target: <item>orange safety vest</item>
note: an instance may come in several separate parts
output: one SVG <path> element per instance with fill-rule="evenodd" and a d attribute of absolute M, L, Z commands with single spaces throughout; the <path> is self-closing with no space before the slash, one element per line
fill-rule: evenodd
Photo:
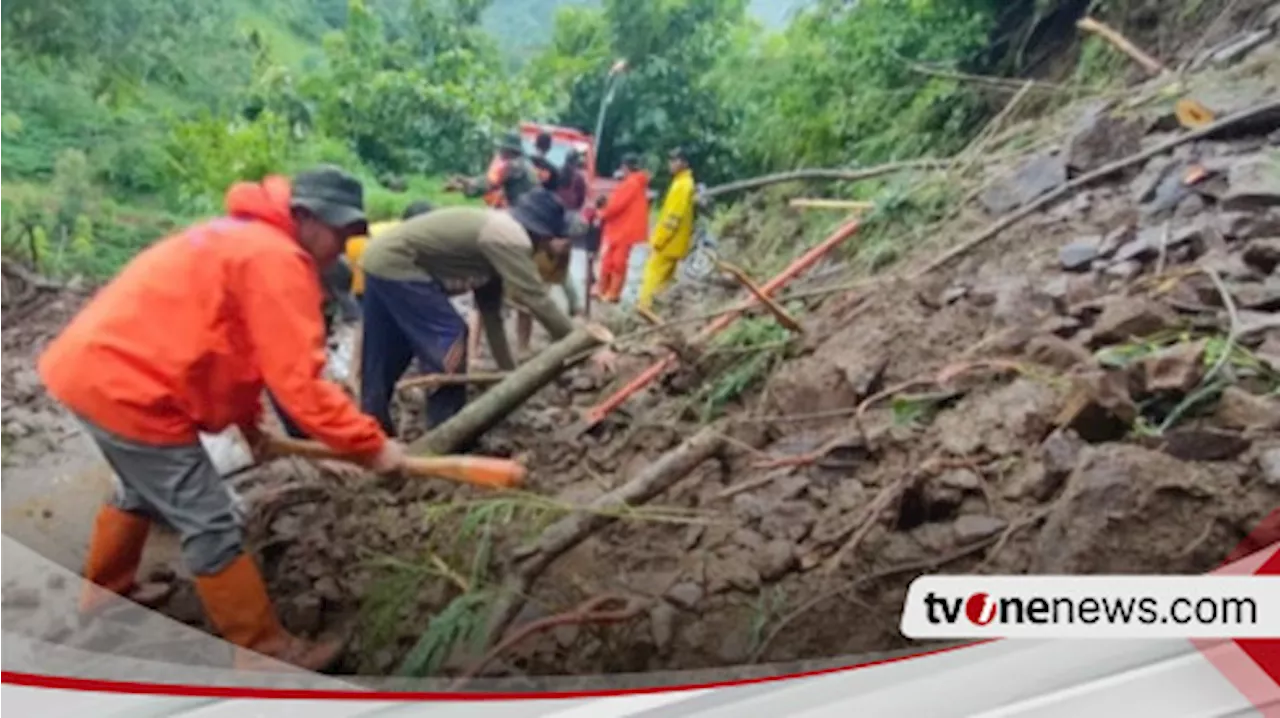
<path fill-rule="evenodd" d="M 492 159 L 486 175 L 489 188 L 483 196 L 483 201 L 489 206 L 495 208 L 503 208 L 507 206 L 507 202 L 502 184 L 503 175 L 506 167 L 506 161 L 499 155 L 495 155 Z"/>

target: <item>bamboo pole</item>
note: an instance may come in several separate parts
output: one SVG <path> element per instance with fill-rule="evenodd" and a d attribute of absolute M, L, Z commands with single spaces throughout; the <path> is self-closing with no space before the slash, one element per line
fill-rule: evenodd
<path fill-rule="evenodd" d="M 794 198 L 789 201 L 789 206 L 802 209 L 834 209 L 864 212 L 874 208 L 874 203 L 867 201 L 846 200 L 822 198 Z"/>

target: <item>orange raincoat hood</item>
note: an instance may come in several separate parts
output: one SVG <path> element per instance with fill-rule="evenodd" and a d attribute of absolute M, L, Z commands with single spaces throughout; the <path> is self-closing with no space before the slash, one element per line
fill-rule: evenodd
<path fill-rule="evenodd" d="M 291 195 L 291 188 L 287 178 L 272 175 L 267 177 L 261 182 L 239 182 L 232 185 L 228 190 L 225 197 L 225 209 L 228 216 L 236 218 L 261 220 L 292 236 L 295 229 L 289 206 Z"/>

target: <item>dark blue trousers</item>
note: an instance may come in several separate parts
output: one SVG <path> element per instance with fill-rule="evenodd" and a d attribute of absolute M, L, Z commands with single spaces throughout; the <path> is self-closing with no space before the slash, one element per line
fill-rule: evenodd
<path fill-rule="evenodd" d="M 423 372 L 459 373 L 465 370 L 467 326 L 450 301 L 448 294 L 435 281 L 405 281 L 389 280 L 366 274 L 363 301 L 363 327 L 361 363 L 361 402 L 363 412 L 377 418 L 389 435 L 396 434 L 390 415 L 390 407 L 396 384 L 415 356 Z M 466 402 L 466 387 L 462 385 L 439 387 L 427 397 L 427 428 L 438 426 L 461 410 Z"/>

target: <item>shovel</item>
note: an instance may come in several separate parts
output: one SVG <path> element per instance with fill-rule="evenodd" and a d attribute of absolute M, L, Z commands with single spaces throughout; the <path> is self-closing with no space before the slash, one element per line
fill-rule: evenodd
<path fill-rule="evenodd" d="M 521 485 L 525 480 L 527 472 L 525 467 L 516 461 L 489 457 L 448 455 L 442 456 L 421 457 L 415 456 L 406 457 L 402 472 L 407 475 L 419 478 L 437 478 L 489 488 L 509 488 Z M 293 456 L 315 459 L 325 459 L 355 462 L 354 458 L 337 452 L 320 442 L 273 436 L 265 436 L 267 453 L 274 456 Z"/>

